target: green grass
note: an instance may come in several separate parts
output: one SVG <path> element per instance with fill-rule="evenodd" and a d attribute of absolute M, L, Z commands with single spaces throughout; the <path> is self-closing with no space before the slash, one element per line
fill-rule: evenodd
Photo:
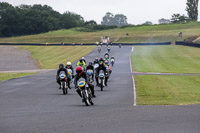
<path fill-rule="evenodd" d="M 40 68 L 45 69 L 57 69 L 59 64 L 62 63 L 65 65 L 66 65 L 66 62 L 71 61 L 69 62 L 73 62 L 79 59 L 83 56 L 87 54 L 92 51 L 95 47 L 93 46 L 20 46 L 20 48 L 22 48 L 31 52 L 32 54 L 32 58 L 36 59 L 39 63 Z"/>
<path fill-rule="evenodd" d="M 110 36 L 111 40 L 114 42 L 131 42 L 135 43 L 146 42 L 165 42 L 172 41 L 170 42 L 178 41 L 182 41 L 187 38 L 193 36 L 199 36 L 200 34 L 200 23 L 196 23 L 190 22 L 192 23 L 182 24 L 168 24 L 164 25 L 142 26 L 135 26 L 123 28 L 118 28 L 109 30 L 105 30 L 96 32 L 80 32 L 74 29 L 65 30 L 51 31 L 50 32 L 36 35 L 31 35 L 18 37 L 4 38 L 0 38 L 0 43 L 4 42 L 9 43 L 41 43 L 45 44 L 47 42 L 51 44 L 52 43 L 62 43 L 60 42 L 71 43 L 73 42 L 78 43 L 95 43 L 96 41 L 100 41 L 100 37 L 105 35 Z M 183 32 L 183 36 L 182 38 L 178 37 L 178 32 L 181 32 L 179 31 Z M 129 36 L 124 35 L 129 32 Z M 119 40 L 115 41 L 116 38 L 119 38 Z"/>
<path fill-rule="evenodd" d="M 17 78 L 25 76 L 28 76 L 36 73 L 0 73 L 0 81 L 2 81 L 10 79 Z"/>
<path fill-rule="evenodd" d="M 199 89 L 200 83 L 200 76 L 160 76 L 146 75 L 142 76 L 137 75 L 139 76 L 135 76 L 136 81 L 137 97 L 137 104 L 140 105 L 181 105 L 196 104 L 200 104 L 200 87 Z"/>
<path fill-rule="evenodd" d="M 134 71 L 141 72 L 153 72 L 172 73 L 200 73 L 200 49 L 192 47 L 180 46 L 170 45 L 172 46 L 137 46 L 134 48 L 134 52 L 132 55 L 132 59 Z"/>
<path fill-rule="evenodd" d="M 143 75 L 139 76 L 135 76 L 137 94 L 137 104 L 140 105 L 179 105 L 196 104 L 200 104 L 200 76 L 167 76 Z M 133 67 L 135 71 L 140 72 L 145 72 L 178 73 L 193 73 L 200 74 L 200 49 L 198 48 L 183 46 L 178 46 L 172 45 L 170 46 L 138 46 L 134 47 L 134 52 L 132 56 Z"/>

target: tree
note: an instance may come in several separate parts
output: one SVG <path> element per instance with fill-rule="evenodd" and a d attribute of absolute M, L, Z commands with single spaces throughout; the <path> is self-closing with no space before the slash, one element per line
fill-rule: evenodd
<path fill-rule="evenodd" d="M 186 17 L 183 13 L 183 15 L 177 14 L 173 14 L 171 20 L 172 23 L 182 23 L 183 22 L 184 23 L 190 20 L 188 19 L 190 18 Z"/>
<path fill-rule="evenodd" d="M 112 25 L 123 26 L 128 24 L 127 21 L 127 17 L 126 16 L 122 14 L 118 14 L 114 15 L 112 13 L 108 12 L 106 14 L 102 19 L 102 20 L 101 24 L 104 25 Z"/>
<path fill-rule="evenodd" d="M 127 21 L 127 17 L 125 15 L 121 14 L 117 14 L 114 16 L 114 20 L 112 21 L 114 21 L 114 25 L 121 26 L 127 25 L 128 24 Z"/>
<path fill-rule="evenodd" d="M 163 18 L 158 20 L 159 24 L 169 24 L 170 22 L 170 20 L 169 19 L 165 19 Z"/>
<path fill-rule="evenodd" d="M 147 21 L 142 25 L 152 25 L 153 23 L 149 21 Z"/>
<path fill-rule="evenodd" d="M 188 12 L 189 19 L 193 21 L 197 21 L 198 19 L 198 4 L 199 0 L 187 0 L 186 6 L 187 4 L 186 8 L 187 14 Z"/>
<path fill-rule="evenodd" d="M 92 20 L 88 21 L 87 20 L 84 24 L 84 26 L 88 26 L 97 25 L 96 21 Z"/>
<path fill-rule="evenodd" d="M 103 25 L 114 25 L 113 21 L 114 15 L 112 13 L 108 12 L 106 14 L 102 19 L 103 19 L 101 23 Z"/>

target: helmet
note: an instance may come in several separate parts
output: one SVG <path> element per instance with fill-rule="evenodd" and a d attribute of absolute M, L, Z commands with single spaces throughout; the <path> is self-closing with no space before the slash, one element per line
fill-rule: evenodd
<path fill-rule="evenodd" d="M 70 66 L 71 66 L 71 62 L 67 62 L 67 65 Z"/>
<path fill-rule="evenodd" d="M 89 62 L 89 65 L 92 66 L 92 62 Z"/>
<path fill-rule="evenodd" d="M 98 61 L 98 58 L 95 58 L 95 61 Z"/>
<path fill-rule="evenodd" d="M 59 69 L 60 69 L 64 68 L 64 64 L 59 64 Z"/>
<path fill-rule="evenodd" d="M 83 57 L 80 59 L 85 60 L 85 58 Z"/>
<path fill-rule="evenodd" d="M 104 61 L 103 58 L 100 58 L 99 61 Z"/>
<path fill-rule="evenodd" d="M 82 74 L 83 70 L 81 66 L 78 66 L 76 69 L 76 73 L 78 74 Z"/>

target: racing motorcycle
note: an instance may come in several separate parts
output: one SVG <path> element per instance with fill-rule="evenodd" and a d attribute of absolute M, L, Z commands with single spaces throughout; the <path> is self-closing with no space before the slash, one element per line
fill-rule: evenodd
<path fill-rule="evenodd" d="M 87 73 L 89 77 L 89 82 L 92 83 L 93 81 L 92 77 L 93 73 L 93 70 L 89 69 L 88 68 Z"/>
<path fill-rule="evenodd" d="M 63 91 L 64 96 L 65 95 L 68 94 L 68 87 L 67 82 L 67 78 L 65 74 L 61 73 L 59 76 L 61 84 L 61 88 Z"/>
<path fill-rule="evenodd" d="M 101 70 L 99 72 L 98 81 L 102 92 L 103 90 L 103 89 L 105 85 L 104 82 L 105 84 L 105 77 L 104 72 L 105 71 Z"/>
<path fill-rule="evenodd" d="M 72 70 L 71 69 L 67 69 L 70 79 L 70 83 L 72 84 L 73 83 Z"/>
<path fill-rule="evenodd" d="M 109 78 L 111 74 L 112 71 L 110 66 L 106 66 L 106 76 Z"/>
<path fill-rule="evenodd" d="M 79 78 L 78 84 L 78 88 L 81 92 L 82 98 L 83 98 L 83 102 L 84 102 L 86 106 L 93 105 L 94 104 L 92 100 L 92 93 L 90 89 L 85 81 L 85 79 L 81 78 L 80 80 Z"/>
<path fill-rule="evenodd" d="M 111 62 L 112 67 L 113 67 L 115 60 L 113 58 L 110 60 Z"/>
<path fill-rule="evenodd" d="M 98 47 L 98 51 L 100 54 L 101 50 L 101 47 Z"/>

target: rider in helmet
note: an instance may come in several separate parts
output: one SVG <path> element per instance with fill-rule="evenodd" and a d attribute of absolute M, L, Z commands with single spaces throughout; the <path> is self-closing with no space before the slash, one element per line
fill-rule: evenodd
<path fill-rule="evenodd" d="M 114 56 L 110 56 L 112 57 L 109 59 L 114 59 L 115 60 Z"/>
<path fill-rule="evenodd" d="M 111 74 L 112 72 L 111 68 L 108 61 L 106 60 L 105 59 L 104 63 L 109 73 Z"/>
<path fill-rule="evenodd" d="M 77 66 L 80 66 L 84 68 L 86 67 L 86 64 L 84 60 L 82 59 L 81 59 L 77 62 Z"/>
<path fill-rule="evenodd" d="M 93 82 L 94 80 L 94 67 L 92 63 L 93 62 L 89 62 L 88 66 L 86 68 L 86 72 L 88 70 L 92 70 L 93 71 L 92 78 Z"/>
<path fill-rule="evenodd" d="M 86 83 L 87 83 L 89 87 L 91 90 L 93 97 L 96 97 L 94 93 L 94 85 L 90 84 L 91 83 L 87 81 L 90 81 L 88 80 L 88 76 L 87 76 L 86 72 L 84 72 L 82 67 L 78 66 L 76 69 L 76 73 L 78 74 L 75 75 L 74 82 L 75 88 L 78 88 L 77 86 L 77 82 L 80 78 L 84 78 Z M 80 97 L 82 97 L 81 93 L 82 92 L 78 89 L 76 90 Z"/>
<path fill-rule="evenodd" d="M 61 89 L 61 84 L 59 76 L 61 72 L 64 72 L 67 78 L 68 79 L 70 79 L 68 72 L 64 67 L 64 64 L 59 64 L 59 69 L 57 71 L 56 79 L 58 84 L 60 85 L 59 89 Z M 71 89 L 70 84 L 70 80 L 68 80 L 67 79 L 69 89 Z"/>
<path fill-rule="evenodd" d="M 80 58 L 85 62 L 86 65 L 86 61 L 84 57 Z"/>
<path fill-rule="evenodd" d="M 108 53 L 110 53 L 111 49 L 109 46 L 107 49 Z"/>
<path fill-rule="evenodd" d="M 99 62 L 98 58 L 95 58 L 94 64 L 99 64 Z"/>
<path fill-rule="evenodd" d="M 74 70 L 71 62 L 67 62 L 66 66 L 64 67 L 67 69 L 71 69 L 72 73 L 72 77 L 74 78 Z"/>
<path fill-rule="evenodd" d="M 96 82 L 97 83 L 96 86 L 99 86 L 98 77 L 100 69 L 101 70 L 103 70 L 105 75 L 106 75 L 106 67 L 105 67 L 103 58 L 100 58 L 99 63 L 99 67 L 96 68 L 96 76 L 95 74 Z M 107 87 L 107 83 L 108 77 L 105 77 L 105 84 Z"/>

